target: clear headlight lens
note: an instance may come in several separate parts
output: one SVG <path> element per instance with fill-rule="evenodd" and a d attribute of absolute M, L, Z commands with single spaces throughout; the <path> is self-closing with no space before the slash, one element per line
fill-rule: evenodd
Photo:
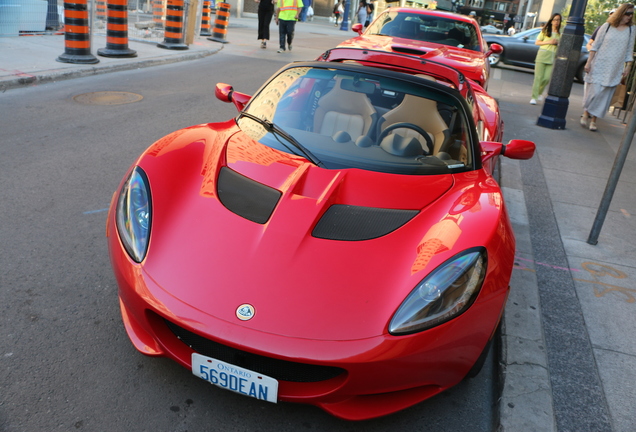
<path fill-rule="evenodd" d="M 140 167 L 135 167 L 132 171 L 129 177 L 121 189 L 117 204 L 116 219 L 117 229 L 121 240 L 126 250 L 133 260 L 139 263 L 144 259 L 148 246 L 150 234 L 151 216 L 151 199 L 150 190 L 147 177 L 144 171 Z"/>
<path fill-rule="evenodd" d="M 487 258 L 485 248 L 466 250 L 444 263 L 422 281 L 407 297 L 396 312 L 389 325 L 389 332 L 394 335 L 402 335 L 418 332 L 433 327 L 449 320 L 465 311 L 474 301 L 484 281 L 487 265 Z"/>

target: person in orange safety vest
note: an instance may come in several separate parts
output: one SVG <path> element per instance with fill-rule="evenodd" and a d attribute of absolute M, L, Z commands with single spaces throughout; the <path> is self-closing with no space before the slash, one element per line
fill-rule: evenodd
<path fill-rule="evenodd" d="M 298 19 L 303 6 L 302 0 L 277 0 L 276 4 L 275 19 L 276 24 L 279 26 L 279 33 L 280 47 L 277 53 L 282 53 L 286 51 L 286 42 L 290 52 L 292 49 L 292 43 L 294 35 L 295 25 Z"/>

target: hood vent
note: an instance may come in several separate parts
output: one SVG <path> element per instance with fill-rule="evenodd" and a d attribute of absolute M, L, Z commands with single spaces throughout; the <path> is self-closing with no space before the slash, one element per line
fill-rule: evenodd
<path fill-rule="evenodd" d="M 402 210 L 342 205 L 332 205 L 325 213 L 314 229 L 312 235 L 317 238 L 348 241 L 357 241 L 373 239 L 389 234 L 402 226 L 418 214 L 418 210 Z"/>
<path fill-rule="evenodd" d="M 395 46 L 395 45 L 391 47 L 394 52 L 395 52 L 412 55 L 421 56 L 428 54 L 428 50 L 422 50 L 411 48 L 400 46 Z"/>
<path fill-rule="evenodd" d="M 260 224 L 264 224 L 268 221 L 282 194 L 281 192 L 250 179 L 224 166 L 220 171 L 217 184 L 218 194 L 220 201 L 227 209 L 244 218 Z"/>

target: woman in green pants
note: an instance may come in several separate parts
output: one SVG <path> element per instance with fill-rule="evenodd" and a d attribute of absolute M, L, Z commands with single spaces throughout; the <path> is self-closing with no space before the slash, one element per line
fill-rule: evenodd
<path fill-rule="evenodd" d="M 530 104 L 536 104 L 538 100 L 543 100 L 543 92 L 550 80 L 552 72 L 554 59 L 561 36 L 560 32 L 562 17 L 560 13 L 554 13 L 548 22 L 545 23 L 535 42 L 539 47 L 535 61 L 534 80 Z"/>

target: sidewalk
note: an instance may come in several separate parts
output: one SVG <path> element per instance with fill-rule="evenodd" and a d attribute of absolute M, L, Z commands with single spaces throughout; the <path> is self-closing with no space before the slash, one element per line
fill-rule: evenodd
<path fill-rule="evenodd" d="M 72 64 L 55 61 L 65 51 L 64 35 L 0 37 L 0 93 L 12 88 L 123 70 L 141 68 L 189 60 L 193 60 L 215 54 L 227 46 L 234 50 L 241 49 L 256 57 L 270 57 L 275 55 L 278 43 L 278 29 L 272 22 L 271 29 L 271 37 L 268 50 L 261 50 L 257 41 L 257 20 L 253 18 L 230 18 L 225 44 L 209 40 L 205 37 L 197 36 L 187 50 L 172 50 L 159 48 L 153 43 L 129 39 L 128 48 L 137 52 L 137 57 L 129 58 L 110 58 L 97 55 L 98 50 L 106 47 L 106 35 L 92 35 L 91 52 L 99 62 L 95 64 Z M 343 31 L 331 24 L 327 19 L 316 18 L 313 22 L 297 23 L 294 48 L 299 52 L 283 54 L 291 61 L 313 59 L 325 50 L 325 41 L 320 38 L 325 35 L 337 37 L 341 40 L 356 36 L 352 30 Z M 307 52 L 303 52 L 298 48 L 310 48 L 312 57 L 307 57 Z"/>
<path fill-rule="evenodd" d="M 582 85 L 573 85 L 565 130 L 552 130 L 535 126 L 543 105 L 528 105 L 532 73 L 515 73 L 514 80 L 501 78 L 514 73 L 507 69 L 494 69 L 489 92 L 499 100 L 505 124 L 505 141 L 516 138 L 533 140 L 537 145 L 536 156 L 530 161 L 502 160 L 502 186 L 517 238 L 517 256 L 502 334 L 502 376 L 500 406 L 501 430 L 509 432 L 540 431 L 636 431 L 636 421 L 636 246 L 636 149 L 630 152 L 596 246 L 589 245 L 587 241 L 625 128 L 621 121 L 610 114 L 598 122 L 599 132 L 589 132 L 578 125 L 581 111 Z M 116 59 L 96 56 L 100 62 L 94 65 L 58 63 L 55 59 L 64 52 L 64 36 L 29 36 L 0 38 L 0 94 L 9 89 L 95 74 L 145 67 L 205 57 L 221 51 L 260 58 L 283 56 L 290 61 L 315 59 L 333 37 L 344 39 L 354 36 L 352 31 L 341 31 L 325 20 L 298 24 L 293 53 L 275 54 L 278 33 L 272 24 L 272 38 L 267 50 L 258 49 L 255 18 L 230 18 L 226 45 L 198 36 L 187 51 L 166 50 L 144 42 L 129 41 L 129 48 L 138 52 L 136 58 Z M 92 53 L 106 45 L 105 37 L 93 36 Z"/>
<path fill-rule="evenodd" d="M 535 157 L 529 161 L 502 160 L 502 184 L 517 238 L 517 257 L 503 326 L 504 378 L 500 409 L 501 429 L 505 431 L 636 431 L 636 341 L 633 336 L 636 331 L 636 237 L 636 154 L 633 148 L 624 167 L 596 246 L 587 243 L 625 128 L 621 121 L 611 114 L 599 121 L 599 132 L 591 132 L 580 126 L 583 86 L 575 83 L 570 98 L 565 130 L 550 130 L 535 125 L 543 105 L 528 104 L 533 74 L 514 76 L 519 82 L 496 80 L 507 69 L 498 69 L 491 80 L 489 92 L 499 99 L 505 126 L 505 141 L 515 138 L 533 140 L 537 146 Z"/>

